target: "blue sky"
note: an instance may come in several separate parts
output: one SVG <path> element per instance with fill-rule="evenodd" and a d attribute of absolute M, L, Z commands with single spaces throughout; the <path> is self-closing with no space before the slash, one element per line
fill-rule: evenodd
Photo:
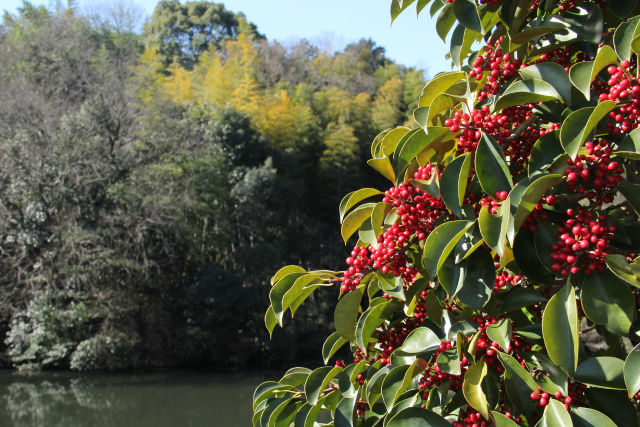
<path fill-rule="evenodd" d="M 243 12 L 249 20 L 257 25 L 260 32 L 266 35 L 268 39 L 288 43 L 305 38 L 321 46 L 339 50 L 349 43 L 364 38 L 370 38 L 386 49 L 387 56 L 399 63 L 424 69 L 428 77 L 438 72 L 450 69 L 449 62 L 444 59 L 447 48 L 435 32 L 435 21 L 430 18 L 427 7 L 417 18 L 414 7 L 409 7 L 391 26 L 389 14 L 390 0 L 227 0 L 223 2 L 226 8 L 235 12 Z M 152 13 L 157 1 L 153 0 L 139 0 L 132 3 L 141 8 L 148 16 Z M 19 0 L 3 0 L 1 8 L 12 13 L 23 3 Z M 100 4 L 110 4 L 106 1 L 101 3 L 94 0 L 80 0 L 76 2 L 80 8 L 93 7 Z M 50 5 L 49 1 L 32 0 L 33 4 Z"/>

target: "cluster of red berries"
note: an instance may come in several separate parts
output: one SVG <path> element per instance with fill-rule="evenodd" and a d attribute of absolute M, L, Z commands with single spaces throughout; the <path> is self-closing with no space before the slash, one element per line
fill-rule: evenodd
<path fill-rule="evenodd" d="M 537 402 L 538 406 L 542 408 L 548 405 L 550 399 L 555 399 L 564 404 L 565 409 L 569 410 L 570 406 L 577 406 L 580 398 L 584 393 L 587 387 L 581 383 L 569 382 L 569 391 L 567 395 L 564 395 L 561 391 L 557 391 L 553 394 L 547 393 L 538 385 L 538 391 L 530 393 L 530 399 Z"/>
<path fill-rule="evenodd" d="M 497 191 L 494 197 L 488 196 L 484 198 L 480 199 L 479 203 L 476 207 L 478 212 L 481 207 L 487 206 L 489 213 L 493 215 L 498 214 L 498 209 L 502 206 L 501 202 L 507 199 L 509 193 L 506 191 Z"/>
<path fill-rule="evenodd" d="M 465 410 L 461 410 L 458 416 L 458 421 L 454 421 L 452 424 L 453 427 L 485 427 L 490 425 L 479 412 L 474 409 L 469 405 Z"/>
<path fill-rule="evenodd" d="M 569 72 L 571 66 L 576 63 L 591 60 L 591 57 L 583 52 L 576 52 L 572 46 L 566 46 L 541 54 L 538 60 L 534 61 L 534 64 L 538 63 L 553 62 L 557 63 L 565 68 L 565 71 Z"/>
<path fill-rule="evenodd" d="M 424 390 L 423 399 L 427 400 L 429 396 L 429 390 L 445 382 L 450 382 L 449 386 L 452 391 L 456 392 L 461 390 L 463 381 L 464 375 L 469 365 L 469 363 L 465 355 L 460 361 L 461 375 L 456 375 L 443 372 L 438 366 L 436 361 L 438 356 L 445 351 L 453 349 L 453 343 L 447 339 L 446 341 L 442 341 L 438 349 L 434 351 L 431 357 L 431 362 L 432 368 L 425 370 L 424 374 L 419 381 L 419 386 L 420 390 Z"/>
<path fill-rule="evenodd" d="M 375 356 L 374 355 L 373 362 L 380 360 L 383 367 L 390 364 L 390 358 L 391 354 L 394 350 L 402 345 L 407 335 L 419 326 L 415 319 L 411 318 L 407 318 L 387 331 L 380 334 L 377 341 L 378 350 L 381 352 Z"/>
<path fill-rule="evenodd" d="M 491 95 L 497 94 L 502 85 L 514 77 L 523 65 L 521 61 L 514 59 L 510 53 L 505 53 L 500 49 L 495 48 L 503 41 L 504 37 L 501 37 L 494 42 L 489 41 L 485 50 L 481 50 L 477 58 L 472 65 L 473 69 L 469 73 L 469 77 L 474 78 L 479 81 L 483 80 L 486 71 L 488 72 L 487 81 L 483 87 L 479 100 L 481 101 Z"/>
<path fill-rule="evenodd" d="M 588 275 L 596 271 L 605 271 L 605 256 L 610 246 L 609 242 L 613 237 L 613 233 L 617 230 L 614 225 L 606 226 L 607 216 L 601 213 L 597 218 L 594 212 L 581 209 L 577 213 L 572 209 L 568 209 L 567 214 L 570 218 L 564 221 L 562 226 L 558 227 L 558 242 L 552 246 L 551 260 L 554 261 L 550 268 L 555 272 L 559 272 L 562 276 L 566 276 L 570 273 L 575 275 L 581 269 Z"/>
<path fill-rule="evenodd" d="M 494 292 L 507 287 L 511 287 L 518 286 L 522 278 L 521 275 L 515 275 L 507 270 L 503 270 L 500 274 L 497 275 L 494 285 L 493 290 Z M 496 271 L 500 267 L 500 263 L 495 263 Z"/>
<path fill-rule="evenodd" d="M 604 203 L 609 203 L 613 201 L 614 195 L 614 189 L 623 179 L 624 168 L 617 162 L 611 160 L 610 156 L 613 151 L 607 139 L 588 141 L 585 145 L 588 154 L 578 156 L 575 160 L 569 159 L 567 161 L 568 167 L 565 168 L 564 172 L 569 188 L 593 200 L 598 206 Z"/>
<path fill-rule="evenodd" d="M 345 271 L 342 280 L 341 292 L 347 292 L 353 290 L 359 285 L 361 277 L 364 275 L 363 270 L 369 270 L 372 263 L 371 259 L 368 258 L 367 248 L 358 246 L 355 246 L 350 255 L 346 260 L 346 263 L 349 267 Z"/>

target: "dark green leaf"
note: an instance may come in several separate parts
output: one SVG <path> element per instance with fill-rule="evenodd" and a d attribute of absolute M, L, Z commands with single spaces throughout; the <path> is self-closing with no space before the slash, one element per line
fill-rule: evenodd
<path fill-rule="evenodd" d="M 460 360 L 458 356 L 458 350 L 455 348 L 441 352 L 438 356 L 436 360 L 439 369 L 446 373 L 454 375 L 461 375 Z"/>
<path fill-rule="evenodd" d="M 482 33 L 483 30 L 476 5 L 472 0 L 455 0 L 453 7 L 453 11 L 457 19 L 463 26 L 472 30 L 478 33 Z"/>
<path fill-rule="evenodd" d="M 502 148 L 497 143 L 491 136 L 483 133 L 476 150 L 475 161 L 476 173 L 483 191 L 487 194 L 494 197 L 497 191 L 510 191 L 513 186 L 512 180 Z"/>
<path fill-rule="evenodd" d="M 621 19 L 625 19 L 638 5 L 639 1 L 637 0 L 629 0 L 625 1 L 613 1 L 608 3 L 608 7 L 617 17 Z"/>
<path fill-rule="evenodd" d="M 630 396 L 634 396 L 640 389 L 640 345 L 637 345 L 629 354 L 626 359 L 623 370 L 625 383 Z"/>
<path fill-rule="evenodd" d="M 617 54 L 621 61 L 631 59 L 631 44 L 633 39 L 636 34 L 638 23 L 640 20 L 640 16 L 635 16 L 630 19 L 622 23 L 616 30 L 614 34 L 614 46 Z M 627 2 L 619 2 L 628 4 Z"/>
<path fill-rule="evenodd" d="M 501 311 L 504 313 L 520 309 L 520 308 L 546 301 L 546 299 L 532 289 L 516 286 L 498 298 L 502 300 Z"/>
<path fill-rule="evenodd" d="M 426 240 L 422 257 L 422 263 L 425 268 L 432 278 L 444 262 L 446 258 L 464 234 L 474 223 L 469 221 L 458 220 L 443 223 L 434 229 L 429 235 Z"/>
<path fill-rule="evenodd" d="M 538 81 L 544 81 L 551 85 L 557 92 L 565 103 L 566 104 L 570 105 L 571 101 L 571 93 L 570 86 L 571 84 L 568 73 L 565 71 L 564 67 L 557 63 L 553 62 L 547 62 L 528 66 L 519 70 L 519 74 L 525 79 L 534 79 Z"/>
<path fill-rule="evenodd" d="M 640 216 L 640 187 L 632 184 L 626 181 L 619 183 L 617 188 L 633 208 L 636 214 Z"/>
<path fill-rule="evenodd" d="M 367 344 L 371 338 L 373 333 L 380 325 L 384 321 L 388 319 L 393 312 L 399 308 L 399 303 L 394 300 L 387 300 L 374 306 L 370 306 L 361 316 L 358 321 L 356 329 L 356 341 L 360 348 L 366 351 Z"/>
<path fill-rule="evenodd" d="M 560 140 L 565 151 L 571 158 L 575 158 L 583 144 L 602 119 L 612 110 L 618 106 L 614 101 L 604 101 L 599 103 L 596 107 L 586 107 L 573 112 L 566 118 L 561 127 L 560 132 Z"/>
<path fill-rule="evenodd" d="M 484 241 L 491 248 L 501 257 L 504 255 L 508 227 L 510 220 L 509 202 L 507 199 L 498 210 L 498 214 L 491 214 L 487 206 L 486 205 L 482 207 L 478 218 L 479 228 Z"/>
<path fill-rule="evenodd" d="M 409 165 L 421 151 L 428 147 L 440 142 L 447 137 L 453 138 L 453 135 L 448 127 L 428 127 L 428 134 L 422 129 L 417 129 L 408 133 L 399 143 L 396 148 L 393 155 L 393 164 L 396 177 L 402 175 Z"/>
<path fill-rule="evenodd" d="M 501 319 L 498 323 L 490 325 L 486 330 L 488 337 L 499 345 L 505 351 L 509 351 L 509 349 L 512 333 L 511 321 L 508 319 Z"/>
<path fill-rule="evenodd" d="M 291 289 L 298 278 L 304 276 L 306 273 L 295 273 L 287 275 L 281 279 L 272 287 L 269 295 L 271 306 L 279 324 L 282 326 L 282 320 L 285 308 L 284 309 L 283 303 L 284 295 Z"/>
<path fill-rule="evenodd" d="M 447 3 L 441 11 L 436 21 L 436 30 L 441 39 L 445 41 L 447 35 L 453 26 L 456 21 L 456 17 L 453 10 L 453 4 Z"/>
<path fill-rule="evenodd" d="M 305 396 L 309 404 L 316 405 L 322 392 L 333 378 L 339 373 L 342 372 L 343 368 L 338 366 L 325 366 L 314 369 L 308 377 L 304 385 Z"/>
<path fill-rule="evenodd" d="M 348 214 L 342 222 L 341 230 L 341 234 L 345 243 L 346 244 L 350 237 L 357 231 L 367 218 L 369 218 L 376 204 L 372 203 L 368 203 L 359 206 Z"/>
<path fill-rule="evenodd" d="M 549 83 L 545 81 L 536 79 L 527 79 L 525 80 L 519 80 L 510 85 L 499 98 L 495 106 L 495 110 L 498 111 L 512 106 L 530 103 L 534 103 L 551 100 L 561 100 L 563 99 L 559 92 Z"/>
<path fill-rule="evenodd" d="M 585 97 L 588 101 L 590 99 L 591 87 L 591 73 L 593 69 L 594 61 L 586 61 L 582 62 L 575 63 L 570 69 L 569 74 L 570 79 L 573 84 Z"/>
<path fill-rule="evenodd" d="M 570 376 L 573 376 L 577 367 L 579 343 L 579 333 L 578 314 L 575 293 L 573 288 L 568 281 L 549 301 L 544 311 L 542 322 L 543 334 L 545 346 L 552 361 Z"/>
<path fill-rule="evenodd" d="M 391 15 L 391 22 L 392 22 L 396 19 L 398 15 L 413 3 L 416 1 L 414 0 L 392 0 L 391 5 L 390 13 Z"/>
<path fill-rule="evenodd" d="M 596 388 L 587 388 L 586 393 L 591 407 L 604 413 L 614 421 L 619 426 L 638 426 L 640 421 L 634 407 L 626 395 L 626 392 Z"/>
<path fill-rule="evenodd" d="M 348 341 L 344 338 L 337 332 L 334 332 L 326 339 L 323 345 L 322 350 L 322 355 L 325 365 L 331 357 Z"/>
<path fill-rule="evenodd" d="M 301 367 L 295 367 L 288 370 L 279 381 L 279 383 L 296 387 L 304 383 L 311 372 L 311 370 L 307 368 Z"/>
<path fill-rule="evenodd" d="M 625 390 L 625 384 L 623 376 L 624 361 L 614 357 L 603 356 L 590 358 L 578 366 L 574 377 L 576 380 L 586 384 L 602 388 Z"/>
<path fill-rule="evenodd" d="M 355 406 L 357 401 L 357 396 L 352 397 L 345 397 L 341 399 L 336 408 L 334 419 L 334 427 L 353 427 L 354 425 Z"/>
<path fill-rule="evenodd" d="M 514 216 L 514 232 L 517 232 L 540 201 L 542 197 L 549 189 L 563 181 L 563 175 L 557 174 L 551 174 L 538 177 L 527 186 L 518 203 L 516 212 Z"/>
<path fill-rule="evenodd" d="M 517 234 L 514 240 L 513 252 L 515 260 L 518 266 L 529 279 L 535 283 L 544 284 L 553 282 L 554 278 L 539 260 L 537 254 L 534 242 L 534 235 L 529 229 L 521 229 Z"/>
<path fill-rule="evenodd" d="M 616 427 L 616 424 L 608 417 L 602 413 L 593 409 L 585 407 L 571 407 L 571 418 L 575 427 Z"/>
<path fill-rule="evenodd" d="M 634 295 L 625 283 L 612 274 L 605 272 L 595 272 L 586 277 L 582 287 L 581 299 L 582 307 L 588 318 L 596 324 L 603 325 L 612 333 L 622 336 L 627 336 L 630 327 L 633 321 L 635 306 Z"/>
<path fill-rule="evenodd" d="M 544 411 L 543 416 L 539 425 L 541 427 L 568 427 L 573 425 L 571 418 L 569 414 L 562 403 L 555 399 L 551 399 L 548 404 Z"/>
<path fill-rule="evenodd" d="M 551 167 L 558 158 L 565 154 L 564 150 L 560 142 L 559 136 L 560 132 L 559 129 L 544 135 L 537 141 L 532 149 L 528 167 L 529 176 L 533 176 L 535 174 L 545 172 Z"/>
<path fill-rule="evenodd" d="M 392 417 L 387 424 L 387 427 L 423 427 L 427 426 L 432 427 L 450 427 L 450 423 L 446 421 L 443 417 L 433 412 L 423 408 L 417 407 L 411 407 L 402 410 Z"/>
<path fill-rule="evenodd" d="M 493 411 L 491 411 L 492 416 L 494 420 L 495 424 L 496 427 L 517 427 L 518 425 L 513 421 L 509 418 L 506 417 L 506 416 L 499 412 Z"/>
<path fill-rule="evenodd" d="M 344 294 L 337 304 L 334 313 L 334 322 L 337 333 L 348 341 L 354 341 L 357 321 L 360 308 L 360 304 L 364 291 L 364 287 L 361 286 L 353 290 Z"/>
<path fill-rule="evenodd" d="M 441 340 L 432 330 L 426 327 L 418 327 L 409 334 L 405 339 L 401 347 L 400 348 L 403 353 L 412 354 L 419 354 L 435 350 L 440 346 Z"/>
<path fill-rule="evenodd" d="M 455 294 L 462 303 L 474 309 L 480 310 L 487 302 L 491 295 L 495 281 L 495 269 L 493 260 L 488 250 L 480 248 L 466 259 L 457 265 L 450 256 L 438 272 L 438 277 L 442 284 L 449 283 L 451 288 L 455 284 Z"/>
<path fill-rule="evenodd" d="M 464 197 L 466 191 L 468 178 L 471 164 L 471 157 L 468 155 L 463 155 L 454 159 L 444 170 L 440 179 L 440 191 L 442 199 L 449 209 L 459 218 L 462 216 L 462 210 L 461 208 Z"/>

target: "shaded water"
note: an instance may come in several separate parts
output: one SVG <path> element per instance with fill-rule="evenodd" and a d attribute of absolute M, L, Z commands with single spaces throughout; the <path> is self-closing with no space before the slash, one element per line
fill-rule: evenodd
<path fill-rule="evenodd" d="M 72 373 L 66 372 L 57 373 L 17 374 L 11 371 L 0 371 L 0 425 L 5 426 L 207 426 L 231 427 L 251 425 L 251 399 L 254 388 L 269 375 L 252 374 L 226 375 L 185 371 L 178 371 L 131 374 Z"/>

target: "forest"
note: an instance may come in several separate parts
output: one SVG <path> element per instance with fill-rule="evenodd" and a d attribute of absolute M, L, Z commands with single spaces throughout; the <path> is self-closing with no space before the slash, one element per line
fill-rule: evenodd
<path fill-rule="evenodd" d="M 69 7 L 46 8 L 24 3 L 16 14 L 5 12 L 0 29 L 0 279 L 0 364 L 6 367 L 87 370 L 198 366 L 261 368 L 320 361 L 318 348 L 332 329 L 334 293 L 318 291 L 298 312 L 288 328 L 275 331 L 271 341 L 263 325 L 271 275 L 278 266 L 295 263 L 306 268 L 339 268 L 347 254 L 338 230 L 338 203 L 344 194 L 363 186 L 383 186 L 382 178 L 366 164 L 372 139 L 382 130 L 400 125 L 413 126 L 412 114 L 425 81 L 423 71 L 392 62 L 373 40 L 360 40 L 335 53 L 325 51 L 304 40 L 287 46 L 270 40 L 242 14 L 231 13 L 221 3 L 161 1 L 141 31 L 135 31 L 128 17 L 96 19 Z"/>

